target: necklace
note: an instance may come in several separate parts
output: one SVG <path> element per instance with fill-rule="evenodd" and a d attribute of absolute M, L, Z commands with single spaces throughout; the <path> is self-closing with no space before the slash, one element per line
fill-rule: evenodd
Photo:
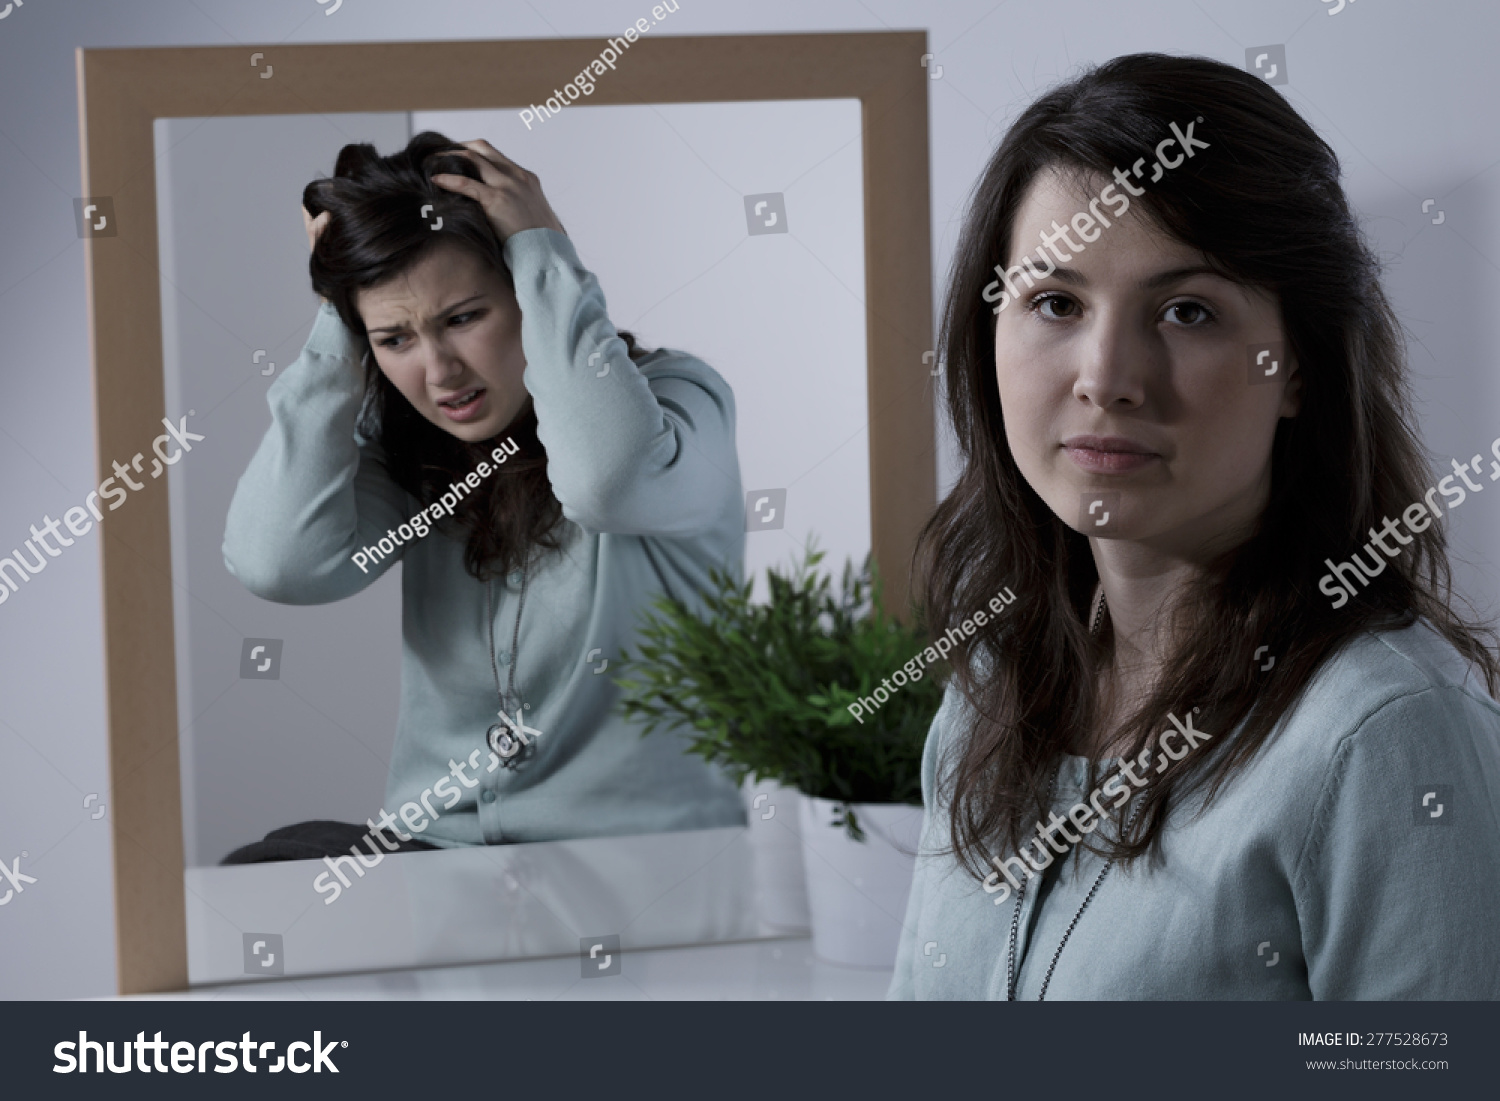
<path fill-rule="evenodd" d="M 523 567 L 521 586 L 510 654 L 507 691 L 501 691 L 494 637 L 494 607 L 493 578 L 486 580 L 489 641 L 492 668 L 502 721 L 506 718 L 507 710 L 514 710 L 517 724 L 513 727 L 506 722 L 492 724 L 488 729 L 486 738 L 487 744 L 505 767 L 513 769 L 520 764 L 523 750 L 530 751 L 532 746 L 513 732 L 521 726 L 521 712 L 524 705 L 515 687 L 515 671 L 518 660 L 519 629 L 530 574 Z"/>
<path fill-rule="evenodd" d="M 1098 635 L 1102 624 L 1103 617 L 1107 609 L 1106 595 L 1101 586 L 1100 596 L 1093 615 L 1090 629 L 1090 633 L 1093 637 Z"/>
<path fill-rule="evenodd" d="M 1046 971 L 1039 993 L 1038 1001 L 1043 1000 L 1052 975 L 1064 948 L 1073 930 L 1113 865 L 1114 859 L 1106 861 L 1085 898 L 1067 927 Z M 1018 886 L 1009 935 L 1007 962 L 1007 1001 L 1017 1000 L 1016 991 L 1017 980 L 1015 964 L 1017 945 L 1020 906 L 1028 879 Z M 1107 606 L 1102 588 L 1090 628 L 1091 635 L 1098 635 Z M 1061 767 L 1060 762 L 1048 789 L 1047 804 L 1050 809 Z M 1138 803 L 1127 820 L 1125 832 L 1129 831 L 1140 808 Z"/>

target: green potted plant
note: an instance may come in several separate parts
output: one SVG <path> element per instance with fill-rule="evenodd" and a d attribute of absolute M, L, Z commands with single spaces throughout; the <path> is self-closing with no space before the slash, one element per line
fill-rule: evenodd
<path fill-rule="evenodd" d="M 922 627 L 905 625 L 882 610 L 879 577 L 869 556 L 859 570 L 846 562 L 839 588 L 815 569 L 825 556 L 810 543 L 789 573 L 767 569 L 768 601 L 752 602 L 753 578 L 742 584 L 716 570 L 698 609 L 668 596 L 659 597 L 643 618 L 638 653 L 622 655 L 623 714 L 643 722 L 645 734 L 667 725 L 687 727 L 691 751 L 722 767 L 738 783 L 750 775 L 802 793 L 796 816 L 783 814 L 782 825 L 799 827 L 802 847 L 814 855 L 803 860 L 816 952 L 837 962 L 890 964 L 901 923 L 921 817 L 920 764 L 927 731 L 941 701 L 944 663 L 929 661 L 911 673 L 912 660 L 929 648 Z M 892 693 L 889 678 L 907 665 L 906 682 Z"/>

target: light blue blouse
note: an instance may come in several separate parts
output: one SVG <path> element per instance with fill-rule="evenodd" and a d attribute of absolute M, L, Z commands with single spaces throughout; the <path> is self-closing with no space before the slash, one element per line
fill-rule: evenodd
<path fill-rule="evenodd" d="M 357 438 L 355 426 L 363 392 L 362 345 L 328 304 L 321 307 L 301 355 L 268 390 L 273 421 L 241 479 L 229 509 L 223 549 L 226 566 L 252 593 L 288 605 L 328 603 L 357 594 L 401 560 L 403 650 L 400 706 L 385 806 L 393 816 L 412 806 L 396 827 L 441 847 L 741 825 L 746 821 L 738 790 L 723 773 L 684 751 L 683 733 L 661 729 L 647 737 L 614 713 L 621 649 L 636 649 L 637 612 L 661 591 L 695 604 L 714 566 L 741 578 L 745 533 L 731 389 L 717 372 L 689 354 L 662 348 L 633 363 L 607 315 L 603 293 L 564 233 L 540 227 L 514 234 L 503 245 L 522 313 L 525 385 L 533 398 L 552 486 L 563 507 L 562 548 L 532 567 L 515 655 L 510 652 L 521 574 L 495 585 L 494 639 L 502 686 L 513 662 L 535 753 L 523 769 L 491 768 L 486 733 L 499 711 L 483 586 L 463 566 L 464 532 L 435 530 L 362 571 L 350 558 L 424 508 L 387 474 L 380 445 Z"/>
<path fill-rule="evenodd" d="M 1175 810 L 1165 826 L 1164 865 L 1110 869 L 1058 955 L 1059 945 L 1104 864 L 1098 856 L 1075 848 L 1024 884 L 1016 943 L 1017 998 L 1034 1001 L 1055 958 L 1047 1000 L 1288 999 L 1500 999 L 1500 709 L 1453 647 L 1421 621 L 1408 629 L 1359 636 L 1320 669 L 1300 705 L 1284 717 L 1272 739 L 1195 821 L 1202 797 Z M 967 717 L 967 705 L 951 684 L 928 735 L 922 769 L 925 824 L 889 998 L 1004 999 L 1015 892 L 990 893 L 938 850 L 948 845 L 947 809 L 938 773 L 943 751 Z M 1065 758 L 1053 804 L 1060 817 L 1083 798 L 1084 757 Z"/>

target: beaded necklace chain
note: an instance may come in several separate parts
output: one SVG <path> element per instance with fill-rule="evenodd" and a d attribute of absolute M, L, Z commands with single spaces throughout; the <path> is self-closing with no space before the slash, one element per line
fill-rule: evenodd
<path fill-rule="evenodd" d="M 518 661 L 519 628 L 530 574 L 523 569 L 518 605 L 509 660 L 508 690 L 501 692 L 494 636 L 494 614 L 493 578 L 486 582 L 489 640 L 493 675 L 502 717 L 514 711 L 517 724 L 521 723 L 522 700 L 515 687 L 515 672 Z M 523 756 L 523 751 L 532 749 L 509 726 L 496 723 L 487 728 L 486 742 L 505 766 L 512 769 L 518 766 Z"/>
<path fill-rule="evenodd" d="M 1041 985 L 1038 1001 L 1044 1000 L 1050 980 L 1063 950 L 1080 918 L 1114 864 L 1112 858 L 1105 863 L 1088 893 L 1069 924 L 1051 960 Z M 1007 1001 L 1017 1000 L 1015 958 L 1017 949 L 1020 908 L 1027 881 L 1022 881 L 1018 888 L 1009 935 L 1007 963 Z M 1098 636 L 1106 609 L 1105 596 L 1101 588 L 1100 597 L 1093 616 L 1090 630 L 1091 636 Z M 1047 793 L 1047 804 L 1050 809 L 1061 768 L 1061 763 L 1054 774 Z M 1125 833 L 1132 827 L 1141 804 L 1137 804 L 1126 821 Z"/>

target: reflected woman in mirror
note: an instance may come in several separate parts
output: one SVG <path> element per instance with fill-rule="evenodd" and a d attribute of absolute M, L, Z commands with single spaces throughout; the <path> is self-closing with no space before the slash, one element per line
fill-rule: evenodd
<path fill-rule="evenodd" d="M 428 131 L 388 158 L 366 143 L 343 147 L 333 176 L 309 183 L 303 196 L 313 287 L 324 300 L 301 355 L 268 391 L 272 423 L 241 479 L 227 515 L 225 565 L 250 591 L 269 601 L 322 604 L 356 595 L 401 561 L 403 656 L 401 698 L 385 808 L 366 823 L 302 822 L 232 854 L 228 862 L 350 854 L 376 861 L 387 851 L 743 825 L 737 787 L 665 732 L 646 738 L 617 716 L 609 659 L 631 643 L 638 610 L 660 592 L 692 601 L 714 567 L 742 572 L 744 537 L 733 392 L 713 368 L 678 350 L 645 351 L 608 319 L 603 293 L 548 203 L 537 178 L 482 140 L 457 144 Z"/>
<path fill-rule="evenodd" d="M 1423 453 L 1408 396 L 1403 337 L 1340 181 L 1337 156 L 1276 90 L 1244 71 L 1211 60 L 1142 54 L 1116 58 L 1043 95 L 1017 118 L 981 176 L 957 251 L 942 326 L 948 406 L 963 470 L 919 543 L 924 606 L 934 633 L 960 623 L 1002 586 L 1014 588 L 1015 607 L 955 646 L 954 675 L 929 733 L 923 762 L 924 833 L 890 997 L 1018 999 L 1497 999 L 1500 989 L 1500 680 L 1493 633 L 1453 611 L 1445 527 L 1466 483 Z M 1463 459 L 1468 491 L 1500 494 L 1500 460 L 1482 473 Z M 939 970 L 923 954 L 933 941 L 947 957 Z"/>

